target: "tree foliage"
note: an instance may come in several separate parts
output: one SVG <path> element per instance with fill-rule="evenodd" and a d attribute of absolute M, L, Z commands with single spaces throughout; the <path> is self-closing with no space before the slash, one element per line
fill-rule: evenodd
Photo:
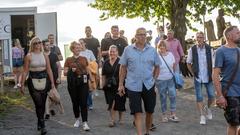
<path fill-rule="evenodd" d="M 228 16 L 229 15 L 236 17 L 239 17 L 240 4 L 239 0 L 94 0 L 96 1 L 88 5 L 99 10 L 103 11 L 103 13 L 100 17 L 101 20 L 105 20 L 111 17 L 119 18 L 120 17 L 125 17 L 129 18 L 142 17 L 145 21 L 149 21 L 154 18 L 156 22 L 161 21 L 161 17 L 165 17 L 170 20 L 174 15 L 174 3 L 179 2 L 177 3 L 182 3 L 181 7 L 184 7 L 184 4 L 187 4 L 186 9 L 187 7 L 187 11 L 186 14 L 187 20 L 197 21 L 201 23 L 202 23 L 201 16 L 207 13 L 211 13 L 213 9 L 218 8 L 223 8 Z"/>
<path fill-rule="evenodd" d="M 157 22 L 161 22 L 161 18 L 164 17 L 169 20 L 171 24 L 171 28 L 175 30 L 176 35 L 180 40 L 183 45 L 184 43 L 185 37 L 187 30 L 187 26 L 193 29 L 191 25 L 192 21 L 202 23 L 202 15 L 205 15 L 206 13 L 211 14 L 212 10 L 216 8 L 223 8 L 226 14 L 232 16 L 239 17 L 240 4 L 239 0 L 94 0 L 96 1 L 88 5 L 92 7 L 102 11 L 104 13 L 100 17 L 101 20 L 105 20 L 111 17 L 119 18 L 120 17 L 125 17 L 129 18 L 142 17 L 145 21 L 149 21 L 154 19 L 155 23 Z"/>

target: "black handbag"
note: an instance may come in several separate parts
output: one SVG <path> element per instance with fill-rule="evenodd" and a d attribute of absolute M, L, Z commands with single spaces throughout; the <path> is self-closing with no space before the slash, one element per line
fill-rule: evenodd
<path fill-rule="evenodd" d="M 117 64 L 114 69 L 114 71 L 112 75 L 107 81 L 107 87 L 117 86 L 117 81 L 115 77 L 114 77 L 118 64 Z"/>

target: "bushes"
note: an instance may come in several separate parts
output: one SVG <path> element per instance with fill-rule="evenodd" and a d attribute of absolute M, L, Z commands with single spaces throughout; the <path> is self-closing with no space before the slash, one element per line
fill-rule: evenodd
<path fill-rule="evenodd" d="M 28 96 L 24 96 L 22 95 L 18 92 L 6 92 L 8 93 L 0 94 L 0 116 L 2 116 L 7 112 L 8 108 L 14 105 L 28 107 L 30 107 L 30 104 L 27 103 L 27 99 L 29 98 Z"/>

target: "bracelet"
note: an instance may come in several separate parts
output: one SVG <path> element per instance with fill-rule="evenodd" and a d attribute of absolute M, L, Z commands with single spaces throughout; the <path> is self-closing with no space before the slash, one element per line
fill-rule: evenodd
<path fill-rule="evenodd" d="M 219 100 L 220 98 L 224 98 L 224 96 L 220 96 L 215 99 Z"/>

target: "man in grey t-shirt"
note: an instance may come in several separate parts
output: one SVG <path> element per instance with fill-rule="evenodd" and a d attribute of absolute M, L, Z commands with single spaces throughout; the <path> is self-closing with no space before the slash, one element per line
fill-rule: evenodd
<path fill-rule="evenodd" d="M 240 52 L 239 48 L 237 46 L 240 42 L 240 33 L 239 29 L 235 26 L 231 26 L 227 28 L 226 28 L 223 33 L 227 43 L 216 50 L 214 67 L 213 70 L 213 80 L 214 84 L 217 94 L 217 98 L 216 102 L 219 107 L 223 108 L 225 112 L 224 115 L 228 123 L 227 135 L 234 135 L 239 134 L 238 131 L 238 127 L 240 124 L 240 110 L 239 112 L 240 104 L 240 67 L 239 62 Z M 220 82 L 220 73 L 222 78 Z M 232 82 L 228 81 L 232 80 Z"/>

